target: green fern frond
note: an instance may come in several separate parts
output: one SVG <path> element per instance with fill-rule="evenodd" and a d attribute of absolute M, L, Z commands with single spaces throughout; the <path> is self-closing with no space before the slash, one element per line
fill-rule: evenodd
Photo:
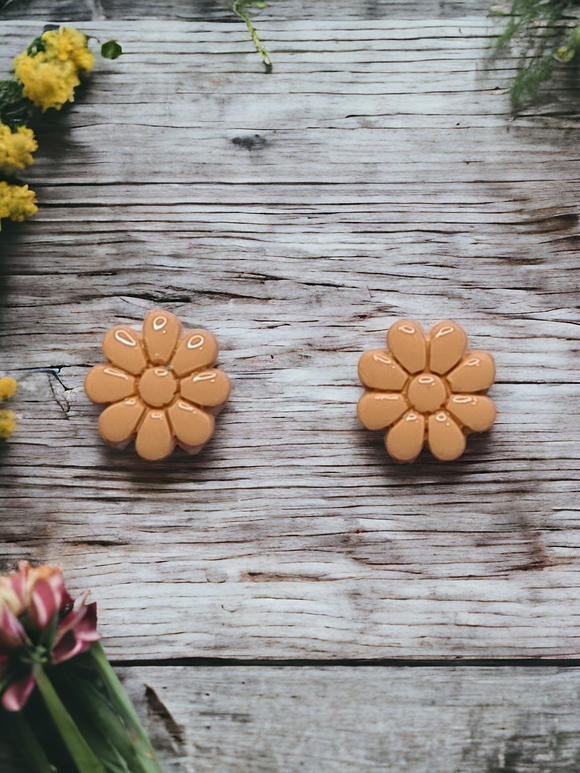
<path fill-rule="evenodd" d="M 516 109 L 525 103 L 531 102 L 536 96 L 541 84 L 549 79 L 552 74 L 553 63 L 551 55 L 544 55 L 543 57 L 520 69 L 510 90 L 510 97 L 512 106 Z"/>
<path fill-rule="evenodd" d="M 535 99 L 542 83 L 548 80 L 552 76 L 554 59 L 564 64 L 571 61 L 580 46 L 580 27 L 570 30 L 565 18 L 571 6 L 580 6 L 580 0 L 514 0 L 511 6 L 510 18 L 503 32 L 498 36 L 495 46 L 497 53 L 516 40 L 522 44 L 522 53 L 519 60 L 517 76 L 510 90 L 512 106 L 516 110 Z"/>

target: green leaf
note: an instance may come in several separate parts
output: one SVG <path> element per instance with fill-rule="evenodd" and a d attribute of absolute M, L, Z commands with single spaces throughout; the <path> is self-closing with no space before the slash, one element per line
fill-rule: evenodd
<path fill-rule="evenodd" d="M 56 773 L 56 769 L 50 764 L 45 753 L 31 729 L 22 711 L 12 713 L 8 720 L 13 729 L 15 734 L 19 741 L 18 748 L 22 750 L 28 760 L 34 767 L 37 773 Z"/>
<path fill-rule="evenodd" d="M 544 56 L 543 58 L 533 61 L 529 66 L 524 68 L 519 71 L 513 84 L 510 90 L 510 95 L 512 106 L 516 109 L 520 108 L 524 103 L 533 101 L 542 82 L 546 81 L 551 77 L 552 71 L 552 62 L 550 56 Z"/>
<path fill-rule="evenodd" d="M 33 57 L 40 52 L 45 50 L 45 46 L 43 41 L 42 41 L 41 37 L 37 37 L 30 43 L 26 51 L 29 56 Z"/>
<path fill-rule="evenodd" d="M 139 757 L 147 773 L 163 773 L 156 759 L 155 753 L 149 739 L 142 726 L 132 703 L 126 694 L 107 658 L 101 643 L 98 641 L 93 643 L 90 650 L 94 663 L 107 691 L 111 703 L 122 719 L 134 741 Z"/>
<path fill-rule="evenodd" d="M 519 50 L 518 73 L 510 91 L 512 106 L 516 110 L 535 99 L 542 83 L 551 78 L 553 59 L 564 63 L 571 62 L 580 46 L 580 36 L 577 32 L 578 28 L 571 30 L 566 21 L 571 5 L 578 5 L 578 0 L 512 0 L 509 20 L 502 34 L 497 38 L 495 50 L 497 54 L 510 43 L 515 42 Z"/>
<path fill-rule="evenodd" d="M 134 745 L 123 722 L 103 693 L 90 682 L 79 676 L 68 680 L 68 688 L 67 692 L 74 703 L 77 711 L 83 713 L 117 751 L 124 765 L 125 769 L 131 773 L 146 773 L 147 769 L 139 758 L 138 751 Z"/>
<path fill-rule="evenodd" d="M 4 773 L 39 773 L 36 769 L 31 766 L 24 755 L 9 738 L 2 736 L 0 739 L 0 770 Z"/>
<path fill-rule="evenodd" d="M 570 48 L 563 46 L 555 52 L 554 56 L 559 62 L 563 63 L 567 63 L 571 61 L 574 56 L 576 52 L 576 48 Z"/>
<path fill-rule="evenodd" d="M 109 40 L 101 46 L 101 54 L 104 58 L 114 60 L 116 59 L 123 53 L 121 45 L 114 40 Z"/>
<path fill-rule="evenodd" d="M 79 773 L 106 773 L 105 769 L 91 749 L 63 704 L 40 663 L 36 662 L 33 667 L 37 685 L 49 711 L 78 769 Z"/>
<path fill-rule="evenodd" d="M 67 700 L 67 707 L 83 736 L 108 773 L 134 773 L 134 769 L 130 769 L 122 755 L 96 724 L 94 715 L 78 696 L 83 708 L 73 707 Z"/>
<path fill-rule="evenodd" d="M 26 719 L 23 712 L 10 712 L 0 708 L 0 772 L 5 773 L 57 773 L 56 769 L 49 763 L 44 752 Z"/>
<path fill-rule="evenodd" d="M 31 117 L 36 111 L 32 102 L 23 96 L 23 85 L 14 79 L 0 82 L 0 121 L 13 129 L 20 125 L 27 124 Z"/>

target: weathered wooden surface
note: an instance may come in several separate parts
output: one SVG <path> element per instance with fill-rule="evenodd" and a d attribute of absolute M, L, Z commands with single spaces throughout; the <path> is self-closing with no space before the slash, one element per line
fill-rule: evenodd
<path fill-rule="evenodd" d="M 513 121 L 505 92 L 515 64 L 507 58 L 484 70 L 493 28 L 482 12 L 463 18 L 353 18 L 352 5 L 347 20 L 274 21 L 274 9 L 260 24 L 275 61 L 274 73 L 265 75 L 242 25 L 223 21 L 101 21 L 82 24 L 84 31 L 121 40 L 127 54 L 115 62 L 99 62 L 84 95 L 39 131 L 40 151 L 26 178 L 38 193 L 42 207 L 33 221 L 3 230 L 8 296 L 2 320 L 2 368 L 19 379 L 19 428 L 4 454 L 1 535 L 4 567 L 21 557 L 61 563 L 75 591 L 92 586 L 109 654 L 119 658 L 195 656 L 254 658 L 416 658 L 578 656 L 578 496 L 578 153 L 577 96 L 558 78 L 548 101 Z M 98 408 L 89 404 L 81 388 L 85 373 L 100 357 L 102 332 L 121 320 L 138 325 L 146 311 L 159 305 L 178 313 L 186 324 L 208 326 L 222 342 L 221 364 L 234 380 L 233 396 L 210 445 L 198 459 L 178 452 L 168 461 L 153 465 L 105 448 L 96 431 Z M 381 435 L 364 432 L 355 419 L 357 359 L 363 350 L 380 346 L 389 323 L 403 315 L 429 323 L 450 316 L 466 325 L 472 345 L 495 351 L 499 378 L 491 393 L 501 414 L 490 435 L 469 440 L 466 456 L 452 465 L 437 464 L 425 452 L 413 467 L 397 467 L 385 456 Z M 0 64 L 4 69 L 40 28 L 29 20 L 4 22 Z"/>
<path fill-rule="evenodd" d="M 151 18 L 173 19 L 183 21 L 232 21 L 234 18 L 230 9 L 230 0 L 147 0 L 147 4 L 134 0 L 20 0 L 0 0 L 1 19 L 19 19 L 26 18 L 49 21 L 80 21 L 114 19 L 124 20 Z M 324 20 L 335 19 L 342 23 L 346 20 L 368 20 L 401 18 L 408 19 L 460 18 L 474 14 L 485 16 L 490 6 L 489 0 L 361 0 L 326 0 L 274 0 L 261 9 L 253 8 L 252 16 L 260 25 L 263 20 Z"/>
<path fill-rule="evenodd" d="M 580 766 L 580 734 L 578 726 L 580 675 L 577 669 L 535 668 L 247 668 L 142 668 L 127 669 L 125 682 L 155 742 L 168 773 L 298 773 L 304 771 L 323 771 L 327 773 L 380 773 L 403 770 L 415 773 L 577 773 Z"/>

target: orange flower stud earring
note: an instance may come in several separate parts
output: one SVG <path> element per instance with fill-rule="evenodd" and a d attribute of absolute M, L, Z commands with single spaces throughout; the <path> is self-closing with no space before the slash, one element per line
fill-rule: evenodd
<path fill-rule="evenodd" d="M 494 401 L 485 394 L 495 380 L 494 358 L 486 351 L 467 351 L 467 335 L 461 326 L 449 320 L 437 322 L 426 337 L 420 324 L 411 320 L 398 320 L 387 332 L 387 349 L 366 351 L 359 360 L 358 369 L 359 378 L 366 388 L 358 403 L 357 414 L 362 425 L 369 430 L 386 429 L 385 443 L 388 453 L 399 463 L 413 463 L 427 441 L 433 456 L 442 461 L 456 460 L 465 450 L 466 434 L 489 430 L 497 417 Z"/>
<path fill-rule="evenodd" d="M 217 339 L 206 330 L 184 331 L 178 318 L 170 312 L 152 310 L 145 317 L 141 335 L 127 325 L 115 326 L 105 334 L 102 346 L 107 363 L 94 366 L 85 378 L 85 391 L 91 402 L 111 404 L 99 415 L 99 432 L 109 446 L 123 450 L 134 438 L 137 453 L 146 460 L 160 460 L 170 455 L 177 444 L 190 454 L 197 454 L 213 435 L 216 415 L 222 410 L 230 395 L 231 383 L 226 373 L 212 367 L 218 355 Z"/>

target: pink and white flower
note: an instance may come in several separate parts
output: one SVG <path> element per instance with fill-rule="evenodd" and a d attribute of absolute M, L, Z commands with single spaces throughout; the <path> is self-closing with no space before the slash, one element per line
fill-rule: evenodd
<path fill-rule="evenodd" d="M 96 603 L 86 604 L 86 593 L 76 609 L 65 587 L 62 572 L 59 568 L 44 565 L 34 568 L 24 561 L 19 564 L 18 571 L 0 578 L 0 691 L 4 690 L 1 701 L 5 709 L 16 712 L 22 709 L 35 686 L 35 679 L 32 666 L 36 660 L 50 665 L 57 665 L 89 649 L 92 643 L 99 638 L 96 628 Z"/>

